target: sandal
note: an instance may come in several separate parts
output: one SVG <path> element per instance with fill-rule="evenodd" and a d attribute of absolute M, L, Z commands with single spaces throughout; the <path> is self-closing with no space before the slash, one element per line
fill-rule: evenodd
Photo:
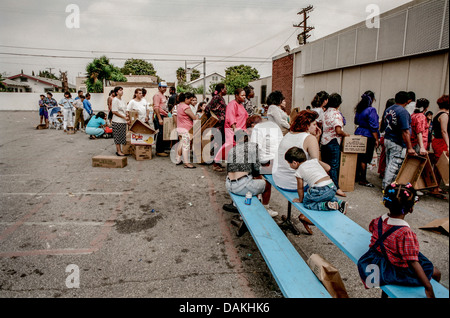
<path fill-rule="evenodd" d="M 197 167 L 193 166 L 184 165 L 184 168 L 190 169 L 194 169 Z"/>
<path fill-rule="evenodd" d="M 374 186 L 373 184 L 367 181 L 359 181 L 359 185 L 361 185 L 367 187 L 373 188 Z"/>
<path fill-rule="evenodd" d="M 223 168 L 219 167 L 220 166 L 213 165 L 213 168 L 211 168 L 215 171 L 219 172 L 223 172 Z"/>

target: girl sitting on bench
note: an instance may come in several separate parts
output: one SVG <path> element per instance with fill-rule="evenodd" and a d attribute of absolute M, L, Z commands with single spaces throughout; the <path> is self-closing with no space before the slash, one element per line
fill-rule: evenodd
<path fill-rule="evenodd" d="M 385 207 L 389 209 L 389 213 L 375 219 L 369 224 L 369 230 L 372 234 L 369 250 L 358 260 L 358 268 L 360 276 L 366 288 L 377 287 L 390 284 L 409 286 L 424 286 L 427 297 L 434 298 L 434 294 L 430 279 L 440 280 L 441 274 L 439 270 L 419 251 L 419 245 L 416 234 L 411 230 L 408 224 L 404 219 L 407 214 L 413 212 L 413 207 L 417 200 L 416 191 L 410 183 L 403 185 L 392 183 L 386 187 L 384 191 L 383 202 Z"/>

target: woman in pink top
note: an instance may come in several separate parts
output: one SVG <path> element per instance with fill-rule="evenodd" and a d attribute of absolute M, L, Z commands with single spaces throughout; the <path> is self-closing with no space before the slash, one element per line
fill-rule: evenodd
<path fill-rule="evenodd" d="M 193 126 L 193 120 L 197 120 L 197 117 L 192 111 L 190 107 L 191 101 L 195 95 L 191 93 L 187 92 L 188 93 L 181 93 L 179 96 L 179 100 L 180 102 L 177 107 L 177 131 L 179 135 L 179 142 L 177 150 L 177 165 L 182 163 L 181 156 L 182 156 L 185 168 L 194 169 L 196 167 L 189 163 L 190 150 L 191 136 L 190 131 Z"/>
<path fill-rule="evenodd" d="M 428 149 L 428 134 L 429 124 L 425 114 L 429 106 L 429 102 L 426 98 L 421 98 L 416 101 L 416 104 L 414 112 L 411 116 L 411 144 L 415 151 L 421 155 L 425 155 L 428 153 L 426 149 Z"/>
<path fill-rule="evenodd" d="M 235 145 L 234 137 L 235 133 L 239 130 L 246 130 L 246 122 L 248 117 L 248 113 L 244 107 L 243 104 L 246 99 L 245 91 L 241 88 L 237 88 L 235 91 L 235 100 L 231 101 L 226 107 L 225 122 L 224 126 L 225 134 L 225 143 L 220 149 L 215 157 L 214 161 L 215 161 L 214 165 L 218 166 L 217 162 L 219 162 L 225 158 L 227 158 L 229 150 Z M 212 168 L 216 171 L 221 171 L 214 167 Z"/>

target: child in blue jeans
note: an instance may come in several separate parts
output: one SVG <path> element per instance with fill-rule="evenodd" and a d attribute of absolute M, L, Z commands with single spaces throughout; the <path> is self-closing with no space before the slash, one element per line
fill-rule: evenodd
<path fill-rule="evenodd" d="M 297 189 L 299 197 L 292 201 L 302 203 L 306 209 L 325 211 L 337 210 L 346 215 L 348 206 L 348 202 L 338 199 L 336 196 L 337 187 L 327 173 L 330 168 L 330 166 L 316 159 L 307 160 L 305 152 L 301 148 L 295 147 L 291 147 L 285 154 L 285 159 L 289 164 L 292 169 L 296 170 L 295 175 L 297 179 Z M 312 232 L 307 225 L 314 225 L 306 217 L 301 214 L 299 218 L 309 233 L 312 234 Z M 305 193 L 304 183 L 308 184 L 308 188 Z"/>
<path fill-rule="evenodd" d="M 428 298 L 434 298 L 434 294 L 430 279 L 440 280 L 441 274 L 425 256 L 419 252 L 419 245 L 416 234 L 411 230 L 408 224 L 404 219 L 407 214 L 413 212 L 413 207 L 417 200 L 416 192 L 410 183 L 403 185 L 392 183 L 386 187 L 384 191 L 383 200 L 385 207 L 389 209 L 389 213 L 375 219 L 369 224 L 369 230 L 372 234 L 369 250 L 358 260 L 358 268 L 360 276 L 366 288 L 377 287 L 390 284 L 410 286 L 425 286 L 425 293 Z M 377 275 L 374 275 L 374 267 L 378 268 Z"/>

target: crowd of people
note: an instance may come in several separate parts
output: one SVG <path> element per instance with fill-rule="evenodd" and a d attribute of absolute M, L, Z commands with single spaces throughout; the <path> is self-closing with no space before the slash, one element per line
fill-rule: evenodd
<path fill-rule="evenodd" d="M 342 97 L 337 93 L 318 92 L 305 110 L 295 107 L 291 110 L 286 109 L 286 99 L 280 90 L 269 93 L 266 107 L 258 108 L 251 100 L 254 96 L 253 87 L 237 88 L 234 92 L 234 99 L 227 103 L 224 98 L 228 93 L 225 84 L 217 84 L 210 102 L 198 103 L 195 95 L 189 92 L 177 94 L 174 86 L 166 97 L 167 83 L 160 82 L 151 107 L 146 98 L 146 89 L 136 89 L 133 98 L 127 104 L 123 99 L 123 87 L 117 87 L 110 93 L 107 101 L 108 113 L 100 112 L 94 116 L 89 100 L 89 95 L 82 92 L 73 100 L 68 92 L 58 104 L 48 93 L 47 99 L 41 95 L 40 108 L 41 123 L 46 117 L 46 107 L 62 106 L 65 131 L 75 113 L 74 128 L 83 130 L 93 138 L 97 138 L 104 134 L 107 127 L 111 127 L 117 156 L 125 156 L 121 147 L 126 144 L 127 127 L 131 124 L 130 111 L 136 111 L 140 120 L 152 126 L 158 131 L 155 150 L 158 157 L 169 157 L 170 149 L 175 151 L 174 164 L 190 169 L 197 168 L 191 161 L 194 122 L 204 116 L 208 118 L 214 114 L 218 121 L 209 132 L 211 149 L 212 169 L 218 172 L 226 171 L 225 187 L 228 191 L 243 196 L 249 194 L 259 197 L 269 214 L 274 218 L 279 214 L 269 206 L 272 186 L 261 175 L 272 174 L 275 185 L 285 190 L 297 192 L 298 198 L 294 200 L 311 209 L 323 211 L 337 210 L 346 215 L 348 206 L 345 192 L 339 188 L 339 174 L 342 139 L 352 134 L 367 137 L 366 153 L 358 154 L 356 181 L 360 186 L 375 187 L 367 178 L 367 170 L 374 157 L 374 151 L 380 150 L 378 172 L 382 181 L 383 201 L 390 212 L 371 222 L 372 237 L 370 257 L 382 257 L 396 265 L 387 276 L 406 277 L 414 276 L 416 280 L 403 283 L 425 285 L 428 297 L 433 295 L 429 279 L 438 277 L 439 272 L 420 254 L 416 235 L 410 230 L 396 231 L 393 239 L 384 240 L 391 228 L 408 227 L 403 218 L 411 212 L 420 192 L 413 189 L 411 184 L 398 185 L 395 181 L 406 155 L 429 155 L 434 165 L 443 153 L 449 151 L 449 95 L 443 95 L 436 101 L 439 110 L 435 115 L 429 111 L 430 101 L 425 98 L 416 99 L 414 92 L 399 91 L 393 98 L 387 100 L 384 111 L 379 115 L 373 104 L 376 100 L 375 92 L 369 90 L 364 92 L 354 109 L 354 122 L 356 129 L 350 133 L 346 127 L 346 120 L 340 109 L 343 102 Z M 179 141 L 174 146 L 163 138 L 164 120 L 168 117 L 173 117 Z M 299 219 L 309 234 L 313 234 L 310 226 L 314 224 L 301 213 Z M 378 239 L 383 239 L 387 257 L 380 254 Z M 232 202 L 223 206 L 224 210 L 237 213 L 237 209 Z M 442 196 L 444 191 L 438 186 L 428 192 L 433 195 Z M 440 172 L 434 170 L 439 185 L 441 180 Z M 387 283 L 392 282 L 389 278 L 384 278 Z M 408 248 L 403 247 L 407 239 Z M 396 272 L 404 270 L 402 276 Z"/>

